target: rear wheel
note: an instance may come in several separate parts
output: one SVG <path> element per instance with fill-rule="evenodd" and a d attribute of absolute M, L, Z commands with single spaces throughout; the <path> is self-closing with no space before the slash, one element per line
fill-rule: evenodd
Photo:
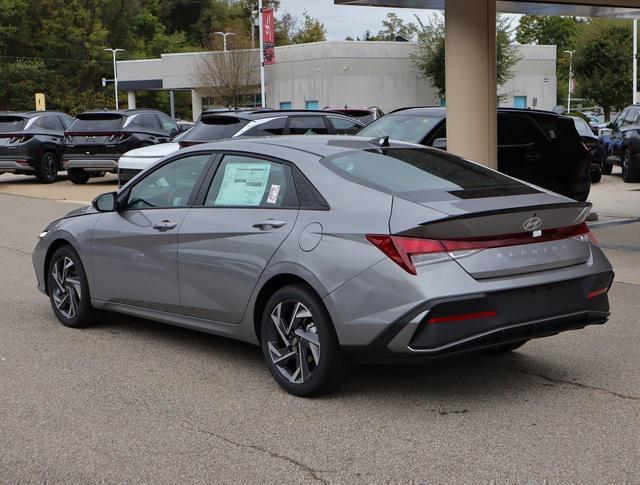
<path fill-rule="evenodd" d="M 613 164 L 606 162 L 604 162 L 602 166 L 602 174 L 607 175 L 611 175 L 613 168 Z"/>
<path fill-rule="evenodd" d="M 100 171 L 98 172 L 94 172 L 90 173 L 90 177 L 93 178 L 100 178 L 105 176 L 106 175 L 106 171 Z"/>
<path fill-rule="evenodd" d="M 587 170 L 585 170 L 579 177 L 574 193 L 574 199 L 582 202 L 586 201 L 589 195 L 592 181 Z"/>
<path fill-rule="evenodd" d="M 47 272 L 49 297 L 53 311 L 60 322 L 67 327 L 78 328 L 85 327 L 94 323 L 97 311 L 92 307 L 86 275 L 79 256 L 71 246 L 63 246 L 55 251 L 51 259 Z"/>
<path fill-rule="evenodd" d="M 626 149 L 623 155 L 622 172 L 622 176 L 624 181 L 629 183 L 636 182 L 640 181 L 640 170 L 634 166 L 633 161 L 630 150 Z"/>
<path fill-rule="evenodd" d="M 86 184 L 90 177 L 90 174 L 83 169 L 74 168 L 68 170 L 68 178 L 72 183 L 77 184 Z"/>
<path fill-rule="evenodd" d="M 37 182 L 45 184 L 49 184 L 55 182 L 58 171 L 58 158 L 55 153 L 49 151 L 45 151 L 36 164 L 35 169 L 35 174 Z"/>
<path fill-rule="evenodd" d="M 601 181 L 602 175 L 602 167 L 598 165 L 597 168 L 591 169 L 589 172 L 590 177 L 592 183 L 598 183 Z"/>
<path fill-rule="evenodd" d="M 340 384 L 342 376 L 343 360 L 333 326 L 328 314 L 322 303 L 313 292 L 303 285 L 290 285 L 278 290 L 268 301 L 262 316 L 261 329 L 261 346 L 265 361 L 273 377 L 283 389 L 292 394 L 300 396 L 308 396 L 317 395 L 335 389 Z"/>

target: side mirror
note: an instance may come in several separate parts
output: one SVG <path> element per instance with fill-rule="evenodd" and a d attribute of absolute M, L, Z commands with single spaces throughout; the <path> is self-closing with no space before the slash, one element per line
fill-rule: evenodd
<path fill-rule="evenodd" d="M 432 147 L 435 148 L 447 151 L 447 139 L 445 138 L 437 138 L 432 142 Z"/>
<path fill-rule="evenodd" d="M 117 192 L 111 192 L 97 196 L 92 202 L 92 206 L 99 212 L 112 212 L 116 210 Z"/>

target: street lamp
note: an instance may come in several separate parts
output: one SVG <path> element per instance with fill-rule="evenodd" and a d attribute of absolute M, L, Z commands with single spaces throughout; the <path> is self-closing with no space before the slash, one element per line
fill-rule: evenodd
<path fill-rule="evenodd" d="M 568 105 L 567 112 L 570 113 L 571 111 L 571 99 L 573 80 L 573 76 L 572 63 L 573 55 L 576 51 L 564 51 L 565 54 L 569 54 L 570 58 L 569 77 L 568 98 Z"/>
<path fill-rule="evenodd" d="M 214 35 L 221 35 L 223 38 L 223 51 L 226 52 L 227 50 L 227 36 L 232 35 L 236 35 L 235 33 L 231 32 L 214 32 Z"/>
<path fill-rule="evenodd" d="M 119 109 L 118 96 L 118 86 L 117 73 L 116 56 L 117 52 L 125 51 L 125 49 L 121 49 L 117 48 L 116 49 L 110 48 L 105 48 L 104 51 L 112 52 L 113 60 L 114 85 L 115 89 L 115 100 L 116 110 Z"/>

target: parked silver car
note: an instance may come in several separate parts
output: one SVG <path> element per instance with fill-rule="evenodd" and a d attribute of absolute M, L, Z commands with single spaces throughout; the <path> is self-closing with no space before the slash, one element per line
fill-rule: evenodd
<path fill-rule="evenodd" d="M 98 309 L 121 312 L 262 345 L 265 361 L 275 380 L 286 390 L 297 395 L 313 395 L 332 389 L 341 380 L 344 356 L 433 358 L 472 350 L 513 350 L 528 340 L 607 321 L 609 314 L 608 291 L 613 277 L 612 268 L 584 222 L 591 205 L 567 199 L 444 152 L 411 144 L 342 136 L 303 136 L 227 140 L 184 149 L 135 177 L 118 192 L 103 194 L 89 206 L 54 222 L 43 231 L 33 257 L 39 288 L 49 295 L 55 316 L 65 325 L 78 328 L 98 321 Z"/>

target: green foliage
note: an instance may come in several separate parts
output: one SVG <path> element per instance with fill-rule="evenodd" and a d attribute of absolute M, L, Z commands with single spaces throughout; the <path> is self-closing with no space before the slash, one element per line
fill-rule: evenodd
<path fill-rule="evenodd" d="M 323 23 L 318 20 L 313 18 L 305 11 L 303 14 L 302 24 L 297 30 L 291 38 L 292 44 L 299 44 L 304 43 L 317 42 L 326 40 L 326 30 Z"/>
<path fill-rule="evenodd" d="M 383 28 L 377 35 L 376 40 L 383 41 L 395 41 L 397 37 L 401 37 L 410 40 L 418 33 L 418 27 L 415 23 L 411 22 L 406 23 L 394 13 L 388 13 L 385 20 L 382 22 Z"/>
<path fill-rule="evenodd" d="M 575 48 L 579 27 L 583 21 L 575 17 L 543 16 L 525 15 L 520 18 L 519 24 L 516 30 L 516 41 L 522 44 L 556 45 L 559 52 L 567 50 L 572 50 Z"/>
<path fill-rule="evenodd" d="M 440 15 L 433 15 L 426 24 L 416 17 L 419 27 L 417 52 L 412 55 L 414 63 L 424 79 L 429 80 L 443 98 L 446 93 L 445 66 L 445 33 L 444 18 Z M 513 77 L 513 68 L 520 59 L 517 49 L 511 42 L 511 36 L 512 32 L 508 18 L 499 15 L 496 22 L 497 56 L 497 83 L 500 87 Z"/>
<path fill-rule="evenodd" d="M 581 29 L 576 43 L 577 49 L 574 59 L 574 67 L 579 95 L 594 101 L 603 108 L 607 119 L 612 109 L 621 109 L 632 102 L 631 88 L 632 84 L 632 21 L 626 21 L 602 19 L 594 19 L 588 28 Z"/>

